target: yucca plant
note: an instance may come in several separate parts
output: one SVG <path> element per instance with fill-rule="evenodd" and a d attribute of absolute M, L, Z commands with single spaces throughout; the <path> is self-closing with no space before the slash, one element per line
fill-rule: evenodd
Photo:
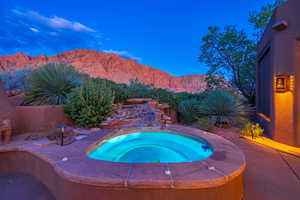
<path fill-rule="evenodd" d="M 80 73 L 75 70 L 75 68 L 69 65 L 52 63 L 53 64 L 47 64 L 36 69 L 32 72 L 28 78 L 27 82 L 27 86 L 25 92 L 25 104 L 30 105 L 60 105 L 66 103 L 66 98 L 68 93 L 70 93 L 72 89 L 81 85 L 86 77 L 86 75 Z"/>
<path fill-rule="evenodd" d="M 200 116 L 200 103 L 198 100 L 194 99 L 188 99 L 181 102 L 180 103 L 178 107 L 178 112 L 180 121 L 186 124 L 191 124 L 195 122 Z"/>
<path fill-rule="evenodd" d="M 200 109 L 200 113 L 202 116 L 210 118 L 215 125 L 221 127 L 233 125 L 242 125 L 247 119 L 251 114 L 253 110 L 249 105 L 243 102 L 241 98 L 237 95 L 223 89 L 218 89 L 213 91 L 201 102 Z"/>
<path fill-rule="evenodd" d="M 96 127 L 111 114 L 112 105 L 114 101 L 114 93 L 108 82 L 96 80 L 97 79 L 88 79 L 79 87 L 74 89 L 67 97 L 67 102 L 64 106 L 65 113 L 78 125 L 84 127 L 89 128 Z"/>

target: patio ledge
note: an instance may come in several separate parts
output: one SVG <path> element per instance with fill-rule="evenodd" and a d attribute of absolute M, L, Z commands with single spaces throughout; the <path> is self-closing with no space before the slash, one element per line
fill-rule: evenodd
<path fill-rule="evenodd" d="M 300 148 L 295 147 L 283 144 L 270 139 L 265 137 L 260 137 L 252 139 L 252 137 L 250 136 L 242 136 L 246 139 L 259 144 L 266 146 L 279 151 L 286 153 L 291 154 L 295 156 L 300 157 Z"/>

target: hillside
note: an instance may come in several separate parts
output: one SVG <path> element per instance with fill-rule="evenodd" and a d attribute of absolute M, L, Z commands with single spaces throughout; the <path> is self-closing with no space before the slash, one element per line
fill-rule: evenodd
<path fill-rule="evenodd" d="M 190 75 L 177 77 L 155 68 L 137 63 L 135 60 L 124 59 L 117 55 L 113 54 L 107 54 L 93 50 L 78 49 L 51 56 L 42 55 L 36 56 L 29 56 L 23 53 L 19 53 L 12 55 L 0 56 L 0 73 L 14 69 L 19 69 L 30 66 L 35 67 L 48 63 L 56 63 L 58 62 L 72 65 L 80 71 L 88 74 L 93 77 L 101 77 L 120 83 L 128 83 L 130 80 L 137 79 L 143 83 L 152 85 L 158 88 L 164 88 L 179 92 L 185 92 L 196 93 L 204 90 L 206 86 L 205 75 Z"/>

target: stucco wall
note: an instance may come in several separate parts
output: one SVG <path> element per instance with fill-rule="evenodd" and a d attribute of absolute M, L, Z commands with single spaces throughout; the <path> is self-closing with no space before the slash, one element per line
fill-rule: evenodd
<path fill-rule="evenodd" d="M 0 79 L 0 122 L 1 120 L 5 120 L 7 119 L 11 120 L 13 129 L 13 132 L 15 132 L 16 122 L 16 110 L 14 106 L 13 106 L 9 100 L 3 87 L 2 81 Z"/>
<path fill-rule="evenodd" d="M 16 109 L 16 114 L 17 124 L 16 131 L 19 135 L 20 134 L 28 132 L 42 131 L 56 127 L 60 124 L 71 124 L 71 122 L 66 116 L 64 113 L 63 108 L 62 106 L 17 106 Z"/>
<path fill-rule="evenodd" d="M 263 83 L 258 80 L 257 83 L 257 108 L 263 106 L 266 110 L 270 109 L 269 117 L 269 121 L 260 120 L 268 134 L 271 138 L 282 143 L 295 146 L 300 147 L 300 87 L 298 87 L 300 84 L 300 71 L 299 67 L 300 63 L 299 50 L 300 43 L 296 40 L 300 37 L 300 11 L 299 13 L 300 4 L 300 0 L 289 0 L 278 7 L 269 24 L 258 46 L 257 52 L 258 56 L 258 73 L 261 71 L 259 67 L 266 67 L 259 65 L 259 59 L 264 55 L 265 49 L 269 48 L 270 60 L 267 61 L 270 67 L 270 70 L 265 70 L 265 74 L 257 74 L 257 76 Z M 293 75 L 295 78 L 295 87 L 292 91 L 284 93 L 276 93 L 274 86 L 274 77 L 278 75 Z M 288 23 L 287 28 L 281 31 L 274 30 L 271 26 L 283 20 Z M 260 84 L 273 84 L 267 91 L 261 89 Z M 261 105 L 259 103 L 265 96 L 261 95 L 269 95 L 269 100 Z M 267 77 L 271 76 L 271 80 Z"/>

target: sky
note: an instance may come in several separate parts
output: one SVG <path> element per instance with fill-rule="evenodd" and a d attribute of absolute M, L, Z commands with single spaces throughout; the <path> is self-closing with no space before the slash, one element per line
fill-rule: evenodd
<path fill-rule="evenodd" d="M 39 0 L 0 0 L 0 55 L 7 55 L 22 52 L 31 55 L 38 55 L 42 54 L 51 55 L 78 48 L 93 49 L 107 53 L 115 53 L 125 58 L 137 60 L 139 63 L 155 67 L 177 76 L 195 74 L 203 74 L 208 70 L 206 65 L 197 61 L 202 37 L 208 33 L 207 28 L 213 26 L 237 25 L 250 32 L 251 28 L 248 23 L 248 16 L 250 12 L 273 0 L 84 0 L 53 0 L 49 1 Z"/>

